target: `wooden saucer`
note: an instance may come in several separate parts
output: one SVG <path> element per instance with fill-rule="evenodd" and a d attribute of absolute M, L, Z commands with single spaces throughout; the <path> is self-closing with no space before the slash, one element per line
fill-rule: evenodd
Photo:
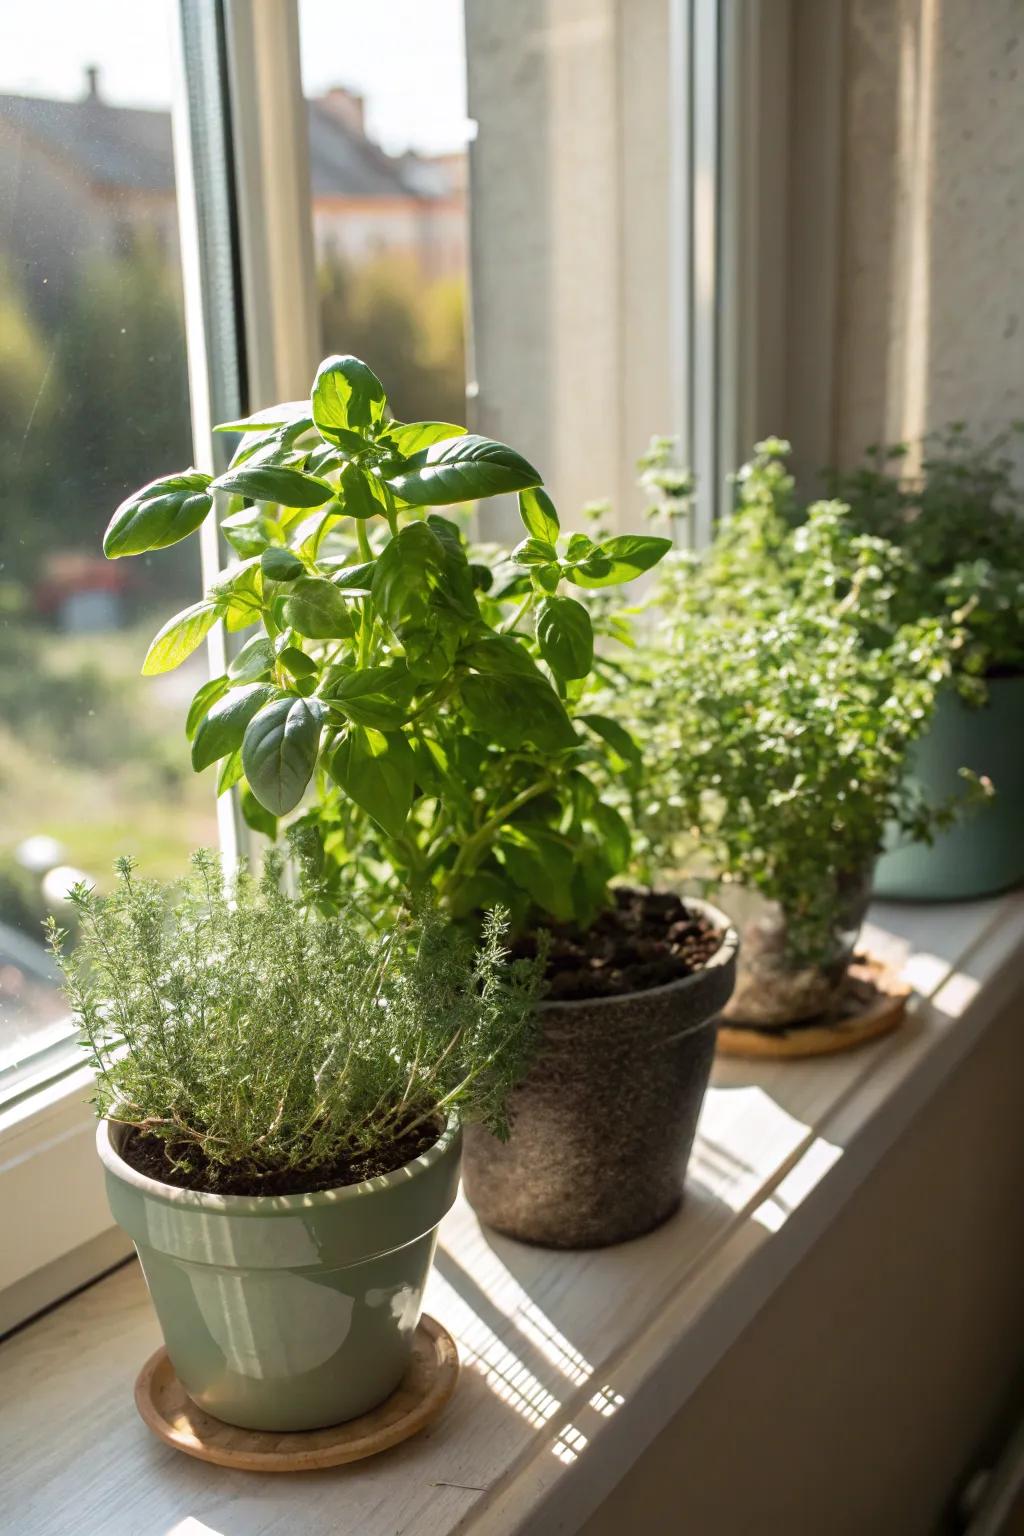
<path fill-rule="evenodd" d="M 743 1058 L 804 1058 L 854 1049 L 895 1029 L 903 1018 L 911 989 L 891 968 L 869 956 L 859 954 L 850 965 L 843 993 L 829 1013 L 785 1026 L 753 1026 L 721 1021 L 717 1036 L 717 1050 L 724 1056 Z"/>
<path fill-rule="evenodd" d="M 358 1418 L 322 1430 L 279 1433 L 248 1430 L 224 1423 L 199 1408 L 186 1394 L 163 1347 L 153 1354 L 141 1370 L 135 1386 L 135 1403 L 143 1420 L 156 1435 L 175 1448 L 201 1460 L 236 1469 L 263 1472 L 295 1472 L 335 1466 L 373 1456 L 417 1433 L 438 1415 L 452 1396 L 459 1372 L 458 1350 L 450 1334 L 435 1319 L 423 1314 L 415 1334 L 409 1368 L 398 1388 L 381 1406 Z"/>

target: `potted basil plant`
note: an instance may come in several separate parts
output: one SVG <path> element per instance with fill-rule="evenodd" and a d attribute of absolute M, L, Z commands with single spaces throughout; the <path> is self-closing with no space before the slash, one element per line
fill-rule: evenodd
<path fill-rule="evenodd" d="M 155 674 L 178 664 L 219 620 L 231 631 L 252 630 L 226 672 L 199 688 L 186 721 L 197 771 L 219 762 L 219 788 L 237 787 L 250 824 L 275 837 L 287 816 L 290 840 L 318 870 L 318 905 L 326 914 L 351 902 L 374 915 L 403 899 L 432 893 L 454 920 L 473 926 L 495 904 L 510 911 L 514 952 L 530 957 L 542 932 L 552 930 L 542 1048 L 534 1074 L 513 1097 L 513 1133 L 506 1144 L 479 1131 L 467 1136 L 466 1188 L 483 1219 L 523 1238 L 572 1246 L 611 1242 L 647 1229 L 674 1210 L 713 1051 L 713 1019 L 731 988 L 734 938 L 721 914 L 648 893 L 612 895 L 611 882 L 630 864 L 631 828 L 601 793 L 607 777 L 638 779 L 641 751 L 627 730 L 587 703 L 594 680 L 610 674 L 607 655 L 627 634 L 625 617 L 610 603 L 590 601 L 653 568 L 671 546 L 664 536 L 566 534 L 536 470 L 515 450 L 442 422 L 399 423 L 390 418 L 384 388 L 365 363 L 342 355 L 321 364 L 310 397 L 224 426 L 241 437 L 230 468 L 215 479 L 190 471 L 143 488 L 117 508 L 104 545 L 111 558 L 163 547 L 194 532 L 219 503 L 221 532 L 239 557 L 198 604 L 169 620 L 151 646 L 143 670 Z M 525 536 L 512 552 L 472 550 L 452 505 L 517 492 Z M 623 1073 L 636 1080 L 633 1100 L 622 1091 Z M 592 1048 L 599 1026 L 606 1051 Z"/>
<path fill-rule="evenodd" d="M 507 1094 L 534 1042 L 538 965 L 506 963 L 503 917 L 491 915 L 477 945 L 429 906 L 370 939 L 347 917 L 310 920 L 306 903 L 279 890 L 280 860 L 271 853 L 259 882 L 241 868 L 226 892 L 215 856 L 199 853 L 190 879 L 178 889 L 141 881 L 125 858 L 115 892 L 106 898 L 81 885 L 71 895 L 82 933 L 73 954 L 61 953 L 61 933 L 51 921 L 51 941 L 95 1074 L 99 1149 L 114 1217 L 134 1240 L 176 1373 L 192 1400 L 220 1420 L 251 1429 L 285 1431 L 324 1427 L 365 1413 L 393 1393 L 406 1369 L 440 1221 L 454 1200 L 459 1177 L 461 1121 L 476 1118 L 503 1133 Z"/>
<path fill-rule="evenodd" d="M 608 704 L 648 746 L 652 771 L 641 808 L 645 871 L 674 869 L 749 895 L 738 978 L 725 1016 L 748 1025 L 783 1026 L 827 1012 L 842 988 L 869 897 L 873 868 L 888 823 L 924 837 L 944 814 L 923 804 L 904 775 L 908 752 L 928 724 L 951 666 L 953 638 L 935 619 L 893 626 L 888 613 L 901 554 L 882 539 L 856 535 L 844 505 L 827 501 L 811 507 L 802 526 L 792 529 L 783 513 L 793 488 L 784 463 L 786 445 L 774 440 L 759 445 L 754 460 L 739 473 L 735 511 L 704 556 L 677 555 L 662 570 L 647 643 L 631 662 L 633 684 Z"/>
<path fill-rule="evenodd" d="M 910 767 L 913 784 L 931 804 L 956 794 L 958 770 L 965 765 L 992 781 L 995 792 L 990 804 L 923 843 L 894 823 L 876 873 L 875 888 L 880 896 L 919 899 L 961 899 L 993 894 L 1024 881 L 1024 496 L 1011 445 L 1024 434 L 1024 422 L 979 443 L 961 422 L 925 438 L 919 471 L 907 471 L 908 444 L 871 449 L 862 467 L 829 478 L 850 506 L 858 526 L 898 544 L 907 558 L 895 596 L 897 615 L 910 622 L 927 615 L 952 615 L 964 631 L 950 684 L 943 691 L 932 724 L 915 749 Z"/>

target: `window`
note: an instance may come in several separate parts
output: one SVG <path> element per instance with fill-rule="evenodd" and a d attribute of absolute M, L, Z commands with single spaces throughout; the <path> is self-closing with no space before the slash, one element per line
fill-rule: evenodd
<path fill-rule="evenodd" d="M 471 152 L 471 230 L 475 407 L 480 430 L 518 443 L 542 469 L 557 502 L 576 512 L 589 501 L 611 498 L 613 519 L 623 530 L 642 527 L 643 498 L 636 489 L 635 463 L 654 433 L 676 434 L 707 495 L 721 478 L 697 406 L 709 407 L 716 390 L 711 367 L 726 315 L 717 290 L 722 261 L 717 239 L 719 79 L 724 53 L 718 0 L 672 0 L 672 4 L 642 5 L 622 0 L 528 0 L 514 7 L 466 0 L 468 109 L 477 129 Z M 508 538 L 516 528 L 513 508 L 495 531 Z"/>
<path fill-rule="evenodd" d="M 636 11 L 615 0 L 495 8 L 488 0 L 385 0 L 370 9 L 351 0 L 297 0 L 308 151 L 316 296 L 301 262 L 284 272 L 270 249 L 290 217 L 261 175 L 276 141 L 278 187 L 297 180 L 267 98 L 268 60 L 279 111 L 298 101 L 297 57 L 281 45 L 294 16 L 185 2 L 191 20 L 190 97 L 205 96 L 219 132 L 200 136 L 198 153 L 221 161 L 238 222 L 252 406 L 304 388 L 313 340 L 278 356 L 315 300 L 323 349 L 365 354 L 385 379 L 399 415 L 449 417 L 523 447 L 568 509 L 610 495 L 621 526 L 638 516 L 632 466 L 652 430 L 680 430 L 694 458 L 714 459 L 714 424 L 694 412 L 715 394 L 713 348 L 725 328 L 715 298 L 716 249 L 693 245 L 687 209 L 717 177 L 715 94 L 691 89 L 694 78 L 714 79 L 718 8 L 704 0 Z M 65 1031 L 38 924 L 76 870 L 102 881 L 116 852 L 136 853 L 155 874 L 179 868 L 185 850 L 217 836 L 209 786 L 191 775 L 180 738 L 181 706 L 206 658 L 158 683 L 137 676 L 143 641 L 174 604 L 189 602 L 199 581 L 194 545 L 125 566 L 103 562 L 98 540 L 109 513 L 129 487 L 192 459 L 170 104 L 175 0 L 144 7 L 108 0 L 83 11 L 66 0 L 48 0 L 4 22 L 0 86 L 0 426 L 10 508 L 0 531 L 0 626 L 6 661 L 0 704 L 0 1070 Z M 224 361 L 224 294 L 206 302 L 207 353 Z M 481 532 L 507 536 L 500 508 L 486 508 Z M 235 258 L 222 239 L 215 255 L 231 284 Z M 201 196 L 199 242 L 209 239 L 210 205 Z M 226 45 L 230 106 L 215 52 Z M 276 375 L 260 367 L 273 331 Z M 707 364 L 679 387 L 689 356 Z"/>
<path fill-rule="evenodd" d="M 691 226 L 676 214 L 689 201 L 691 165 L 704 165 L 704 202 L 714 185 L 714 93 L 697 105 L 689 84 L 694 68 L 714 75 L 718 8 L 706 0 L 640 8 L 615 0 L 558 0 L 501 7 L 484 0 L 448 0 L 425 7 L 412 0 L 385 0 L 371 8 L 334 0 L 299 0 L 303 81 L 308 113 L 314 239 L 324 348 L 365 354 L 387 381 L 400 415 L 454 416 L 480 431 L 517 444 L 541 467 L 557 501 L 574 510 L 595 499 L 612 498 L 615 520 L 628 528 L 642 512 L 632 467 L 653 432 L 679 432 L 694 449 L 691 397 L 706 398 L 708 380 L 696 387 L 681 359 L 690 352 L 687 327 L 703 342 L 714 334 L 714 248 L 705 244 L 700 295 L 692 288 Z M 485 536 L 514 537 L 519 523 L 513 508 L 494 503 L 480 509 Z"/>
<path fill-rule="evenodd" d="M 102 530 L 121 497 L 144 481 L 193 461 L 215 471 L 231 446 L 207 426 L 303 393 L 324 350 L 360 352 L 383 376 L 399 416 L 450 418 L 525 450 L 573 518 L 586 500 L 610 495 L 621 528 L 636 519 L 632 464 L 652 431 L 680 431 L 696 462 L 713 459 L 710 405 L 702 433 L 695 403 L 716 396 L 715 347 L 729 331 L 717 292 L 724 262 L 713 240 L 698 251 L 693 209 L 717 207 L 721 0 L 678 0 L 645 8 L 624 0 L 430 0 L 299 0 L 274 6 L 233 0 L 45 0 L 0 17 L 0 431 L 6 495 L 0 533 L 0 1208 L 22 1229 L 0 1258 L 0 1329 L 98 1271 L 111 1228 L 99 1170 L 87 1148 L 94 1131 L 80 1062 L 38 928 L 77 872 L 102 883 L 116 854 L 135 853 L 150 874 L 175 874 L 197 844 L 245 845 L 236 806 L 190 770 L 181 721 L 206 655 L 159 680 L 138 676 L 146 642 L 169 614 L 193 601 L 201 581 L 196 540 L 153 557 L 107 564 L 99 553 Z M 491 503 L 479 520 L 483 537 L 519 538 L 518 515 Z M 218 568 L 217 530 L 208 524 L 199 541 L 207 581 Z M 18 1220 L 45 1203 L 46 1221 Z"/>
<path fill-rule="evenodd" d="M 386 383 L 397 415 L 405 419 L 465 420 L 465 332 L 468 262 L 467 190 L 468 173 L 462 0 L 439 0 L 427 8 L 415 0 L 386 0 L 372 7 L 333 0 L 299 0 L 303 87 L 307 102 L 313 231 L 323 352 L 352 352 L 367 359 Z"/>
<path fill-rule="evenodd" d="M 190 848 L 216 839 L 210 786 L 194 777 L 182 748 L 181 712 L 205 660 L 202 653 L 164 681 L 138 675 L 147 641 L 169 612 L 194 600 L 200 572 L 192 543 L 152 559 L 109 564 L 99 548 L 107 519 L 125 494 L 147 479 L 191 463 L 192 455 L 170 104 L 170 0 L 141 7 L 128 0 L 101 0 L 85 9 L 63 0 L 45 0 L 4 16 L 0 49 L 0 435 L 6 498 L 0 534 L 0 922 L 0 1073 L 67 1035 L 66 1016 L 44 948 L 40 922 L 48 911 L 66 912 L 65 891 L 75 877 L 104 883 L 119 852 L 137 855 L 152 874 L 173 874 Z"/>

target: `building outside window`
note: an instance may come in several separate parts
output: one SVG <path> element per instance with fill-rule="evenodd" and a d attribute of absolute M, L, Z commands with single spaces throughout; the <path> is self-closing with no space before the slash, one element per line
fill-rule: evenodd
<path fill-rule="evenodd" d="M 329 0 L 299 0 L 303 85 L 307 100 L 312 219 L 323 349 L 372 358 L 401 419 L 433 418 L 465 420 L 468 247 L 468 169 L 462 0 L 446 0 L 428 9 L 401 2 L 369 9 L 332 5 Z M 405 41 L 399 57 L 388 43 L 397 27 Z"/>
<path fill-rule="evenodd" d="M 41 921 L 49 910 L 66 916 L 65 891 L 75 878 L 106 883 L 116 854 L 131 853 L 155 873 L 174 873 L 191 847 L 216 837 L 209 789 L 195 779 L 181 750 L 181 710 L 206 665 L 202 655 L 156 684 L 138 675 L 145 644 L 172 604 L 193 601 L 199 576 L 196 552 L 189 546 L 124 567 L 104 561 L 99 542 L 112 510 L 140 482 L 191 463 L 192 453 L 170 104 L 169 0 L 139 8 L 123 0 L 90 8 L 88 27 L 64 5 L 44 2 L 7 27 L 14 35 L 0 51 L 0 452 L 4 465 L 4 510 L 0 528 L 0 942 L 0 1073 L 66 1033 L 66 1011 L 44 950 Z M 146 68 L 131 67 L 142 51 Z"/>

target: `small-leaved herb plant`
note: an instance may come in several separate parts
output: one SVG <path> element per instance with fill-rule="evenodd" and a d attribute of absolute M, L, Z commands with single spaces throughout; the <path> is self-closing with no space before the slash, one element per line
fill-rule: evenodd
<path fill-rule="evenodd" d="M 889 821 L 922 838 L 951 818 L 950 807 L 930 808 L 904 774 L 909 747 L 929 722 L 939 688 L 950 674 L 955 636 L 935 618 L 895 625 L 889 610 L 904 562 L 900 551 L 880 538 L 857 534 L 842 503 L 818 502 L 796 528 L 788 520 L 794 490 L 785 465 L 786 443 L 773 439 L 760 445 L 737 479 L 736 507 L 703 557 L 679 552 L 664 562 L 645 642 L 626 663 L 635 686 L 611 695 L 606 706 L 645 744 L 648 787 L 632 812 L 643 831 L 640 873 L 647 879 L 675 869 L 750 888 L 782 906 L 788 957 L 795 965 L 826 962 L 851 891 L 871 868 Z"/>
<path fill-rule="evenodd" d="M 195 532 L 219 503 L 221 532 L 238 557 L 200 602 L 169 620 L 152 643 L 143 670 L 154 675 L 179 665 L 219 620 L 232 632 L 253 631 L 224 674 L 202 684 L 187 715 L 195 769 L 219 763 L 219 791 L 238 785 L 248 821 L 269 836 L 314 787 L 292 829 L 306 858 L 318 861 L 321 906 L 339 905 L 366 891 L 433 892 L 460 919 L 502 904 L 518 927 L 556 918 L 587 926 L 608 901 L 608 883 L 629 861 L 630 829 L 597 791 L 602 775 L 636 771 L 637 746 L 615 723 L 587 708 L 586 694 L 601 633 L 621 639 L 622 623 L 602 605 L 593 618 L 582 596 L 626 582 L 654 566 L 671 545 L 667 537 L 565 535 L 536 470 L 513 449 L 442 422 L 399 423 L 390 417 L 382 384 L 364 362 L 342 355 L 321 364 L 308 401 L 296 401 L 218 429 L 242 435 L 228 471 L 214 479 L 194 470 L 154 482 L 127 499 L 114 513 L 103 546 L 111 559 L 162 548 Z M 515 492 L 526 536 L 511 554 L 474 559 L 460 524 L 432 509 Z"/>
<path fill-rule="evenodd" d="M 899 620 L 912 620 L 928 615 L 952 615 L 964 628 L 964 643 L 958 652 L 956 674 L 961 693 L 969 700 L 981 701 L 985 695 L 983 677 L 1024 673 L 1024 486 L 1010 448 L 1024 436 L 1023 421 L 985 441 L 977 441 L 962 421 L 925 437 L 920 450 L 920 470 L 909 472 L 910 444 L 871 447 L 864 465 L 847 472 L 830 471 L 829 489 L 849 504 L 856 527 L 899 545 L 906 557 L 893 608 Z"/>
<path fill-rule="evenodd" d="M 95 1073 L 97 1113 L 162 1139 L 176 1174 L 214 1190 L 256 1186 L 289 1175 L 310 1176 L 386 1152 L 393 1143 L 442 1126 L 449 1115 L 482 1122 L 499 1135 L 506 1133 L 505 1099 L 529 1060 L 535 1039 L 540 962 L 508 961 L 503 944 L 507 923 L 501 912 L 488 914 L 478 942 L 454 928 L 433 903 L 376 936 L 348 916 L 312 915 L 307 890 L 294 899 L 280 888 L 280 856 L 271 852 L 259 880 L 240 867 L 227 890 L 217 856 L 202 851 L 193 857 L 193 875 L 176 887 L 139 879 L 129 858 L 118 861 L 119 881 L 108 897 L 80 884 L 71 894 L 81 933 L 74 952 L 63 954 L 60 931 L 51 918 L 50 940 Z"/>

